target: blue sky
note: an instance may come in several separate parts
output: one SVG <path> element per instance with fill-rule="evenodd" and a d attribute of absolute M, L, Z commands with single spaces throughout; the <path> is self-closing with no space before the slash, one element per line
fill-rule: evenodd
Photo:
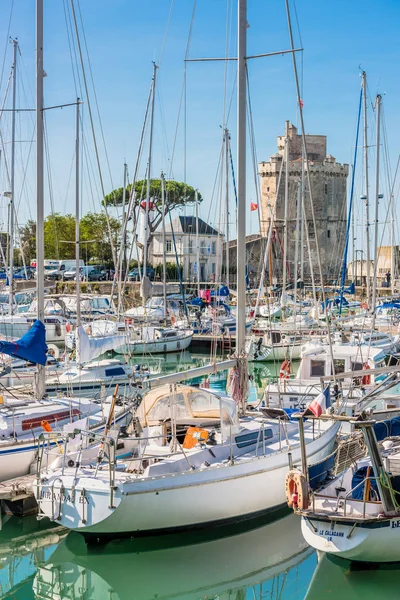
<path fill-rule="evenodd" d="M 127 161 L 132 177 L 151 77 L 153 60 L 161 61 L 156 107 L 153 175 L 158 176 L 161 170 L 198 188 L 205 197 L 200 216 L 217 225 L 219 209 L 219 189 L 212 195 L 217 173 L 224 108 L 225 63 L 192 63 L 187 66 L 186 123 L 186 156 L 184 152 L 183 111 L 177 133 L 176 126 L 184 72 L 184 60 L 193 5 L 192 0 L 174 0 L 167 35 L 166 28 L 171 6 L 171 0 L 80 0 L 84 25 L 110 166 L 110 174 L 107 166 L 97 118 L 96 123 L 106 192 L 122 184 L 123 162 Z M 400 92 L 398 34 L 400 7 L 398 0 L 335 0 L 296 0 L 296 6 L 303 48 L 304 83 L 303 97 L 306 132 L 328 135 L 328 150 L 341 162 L 352 163 L 358 96 L 360 87 L 359 64 L 367 71 L 371 98 L 378 92 L 384 94 L 384 112 L 393 171 L 398 155 L 396 133 L 399 129 L 398 101 Z M 297 122 L 297 107 L 291 55 L 253 60 L 248 64 L 258 160 L 267 160 L 276 150 L 276 136 L 283 133 L 286 119 Z M 64 12 L 66 0 L 45 0 L 45 97 L 47 106 L 74 101 L 76 96 Z M 46 210 L 73 212 L 73 179 L 70 174 L 73 160 L 74 128 L 73 108 L 46 113 L 51 171 L 52 201 L 47 188 Z M 236 55 L 236 2 L 232 0 L 197 0 L 189 57 L 225 56 L 227 13 L 229 18 L 228 53 Z M 288 49 L 289 43 L 284 0 L 248 0 L 248 54 Z M 34 2 L 30 0 L 14 0 L 10 34 L 18 37 L 22 50 L 21 79 L 19 86 L 20 106 L 33 106 L 35 27 Z M 34 214 L 34 163 L 31 155 L 22 186 L 30 139 L 33 135 L 32 115 L 26 113 L 17 119 L 17 136 L 22 142 L 17 152 L 17 182 L 20 223 Z M 226 68 L 227 104 L 234 93 L 228 124 L 232 132 L 233 152 L 236 144 L 235 66 L 232 61 Z M 82 208 L 86 211 L 99 208 L 100 192 L 84 173 Z M 3 60 L 11 0 L 2 0 L 0 27 L 0 64 Z M 8 44 L 1 93 L 2 97 L 11 62 L 12 46 Z M 256 198 L 249 152 L 248 203 Z M 248 232 L 257 230 L 256 212 L 249 216 Z M 7 188 L 4 169 L 0 164 L 0 185 L 2 190 Z M 301 46 L 295 15 L 292 9 L 296 45 Z M 9 140 L 9 117 L 3 118 L 5 140 Z M 86 130 L 89 135 L 86 103 L 83 109 Z M 357 176 L 358 196 L 361 192 L 361 170 Z M 371 138 L 375 127 L 371 110 Z M 371 165 L 374 169 L 374 152 L 371 148 Z M 176 148 L 172 159 L 175 134 Z M 141 176 L 145 168 L 142 160 Z"/>

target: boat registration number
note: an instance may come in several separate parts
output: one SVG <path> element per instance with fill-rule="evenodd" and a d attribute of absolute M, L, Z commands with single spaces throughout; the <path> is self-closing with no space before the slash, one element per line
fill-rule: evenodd
<path fill-rule="evenodd" d="M 343 538 L 344 536 L 344 532 L 335 531 L 329 530 L 319 529 L 318 534 L 319 535 L 327 538 L 327 541 L 333 541 L 334 538 Z"/>
<path fill-rule="evenodd" d="M 60 502 L 67 502 L 72 503 L 71 495 L 67 494 L 58 492 L 53 492 L 42 490 L 40 495 L 40 499 L 47 500 L 51 500 Z M 85 496 L 79 495 L 78 498 L 79 504 L 89 504 L 89 498 Z"/>

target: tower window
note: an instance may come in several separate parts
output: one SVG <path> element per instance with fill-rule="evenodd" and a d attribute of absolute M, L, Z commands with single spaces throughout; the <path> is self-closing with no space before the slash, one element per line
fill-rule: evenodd
<path fill-rule="evenodd" d="M 328 193 L 328 185 L 326 184 L 324 185 L 325 195 L 329 194 Z"/>
<path fill-rule="evenodd" d="M 270 187 L 267 187 L 267 192 L 271 191 L 270 190 Z"/>
<path fill-rule="evenodd" d="M 330 230 L 328 228 L 327 233 L 327 237 L 330 238 L 331 237 L 330 233 L 331 234 Z"/>

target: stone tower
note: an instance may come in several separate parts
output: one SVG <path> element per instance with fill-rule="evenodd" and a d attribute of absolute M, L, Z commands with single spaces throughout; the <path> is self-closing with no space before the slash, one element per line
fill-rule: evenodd
<path fill-rule="evenodd" d="M 322 135 L 306 135 L 306 141 L 317 233 L 314 229 L 310 206 L 310 197 L 305 174 L 304 213 L 300 212 L 300 224 L 305 215 L 308 226 L 311 255 L 311 261 L 308 254 L 305 227 L 303 240 L 304 254 L 303 266 L 305 279 L 309 279 L 311 262 L 316 282 L 320 281 L 317 259 L 315 235 L 318 237 L 323 276 L 326 282 L 339 276 L 344 252 L 347 217 L 346 187 L 349 165 L 337 163 L 335 158 L 327 153 L 327 137 Z M 278 153 L 274 154 L 268 161 L 259 163 L 259 174 L 261 178 L 261 235 L 267 236 L 272 212 L 276 199 L 277 204 L 274 224 L 273 249 L 273 274 L 280 282 L 282 275 L 282 252 L 284 236 L 285 168 L 284 165 L 278 195 L 276 196 L 280 171 L 285 151 L 285 135 L 277 138 Z M 301 187 L 302 165 L 302 139 L 294 125 L 288 124 L 287 134 L 289 139 L 289 189 L 287 225 L 288 229 L 288 259 L 287 263 L 288 281 L 293 281 L 295 269 L 295 250 L 297 215 L 297 201 Z M 300 275 L 301 245 L 301 223 L 299 227 L 298 272 Z"/>

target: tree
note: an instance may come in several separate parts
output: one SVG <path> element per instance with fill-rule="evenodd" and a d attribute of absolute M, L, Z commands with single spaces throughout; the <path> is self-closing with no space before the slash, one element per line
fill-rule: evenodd
<path fill-rule="evenodd" d="M 71 215 L 61 215 L 57 213 L 47 216 L 44 223 L 44 245 L 45 259 L 75 259 L 75 217 Z M 112 263 L 112 254 L 108 231 L 106 214 L 102 213 L 88 213 L 80 220 L 80 228 L 81 248 L 80 257 L 87 261 L 94 259 L 107 263 Z M 26 263 L 29 264 L 32 259 L 36 258 L 36 224 L 33 220 L 29 220 L 26 225 L 20 228 L 21 247 L 24 253 Z M 113 242 L 117 247 L 120 237 L 120 222 L 111 216 L 110 220 Z M 91 242 L 85 245 L 85 241 Z"/>
<path fill-rule="evenodd" d="M 96 260 L 105 263 L 112 264 L 113 260 L 112 252 L 109 237 L 107 221 L 107 216 L 103 213 L 88 213 L 80 220 L 81 248 L 81 256 L 86 261 Z M 117 248 L 120 242 L 121 225 L 117 218 L 109 217 L 110 226 L 114 247 Z M 85 241 L 90 242 L 85 245 Z"/>
<path fill-rule="evenodd" d="M 75 241 L 75 218 L 72 214 L 62 215 L 57 212 L 52 215 L 48 215 L 44 222 L 44 259 L 73 259 L 75 256 L 75 249 L 74 244 L 68 242 Z"/>
<path fill-rule="evenodd" d="M 185 183 L 172 180 L 165 180 L 165 213 L 162 212 L 161 179 L 151 179 L 150 184 L 150 196 L 156 210 L 149 212 L 149 223 L 150 235 L 157 229 L 165 215 L 176 207 L 195 202 L 195 189 L 191 186 Z M 105 196 L 103 203 L 109 206 L 121 206 L 123 197 L 123 188 L 119 188 Z M 135 203 L 136 207 L 146 199 L 147 187 L 147 180 L 141 180 L 135 183 L 135 192 L 136 196 Z M 131 185 L 127 185 L 127 202 L 131 192 Z M 198 192 L 198 201 L 202 202 L 202 196 Z"/>
<path fill-rule="evenodd" d="M 36 222 L 33 220 L 28 220 L 26 224 L 19 228 L 20 241 L 21 245 L 21 252 L 23 252 L 26 264 L 29 265 L 32 260 L 36 258 Z"/>

